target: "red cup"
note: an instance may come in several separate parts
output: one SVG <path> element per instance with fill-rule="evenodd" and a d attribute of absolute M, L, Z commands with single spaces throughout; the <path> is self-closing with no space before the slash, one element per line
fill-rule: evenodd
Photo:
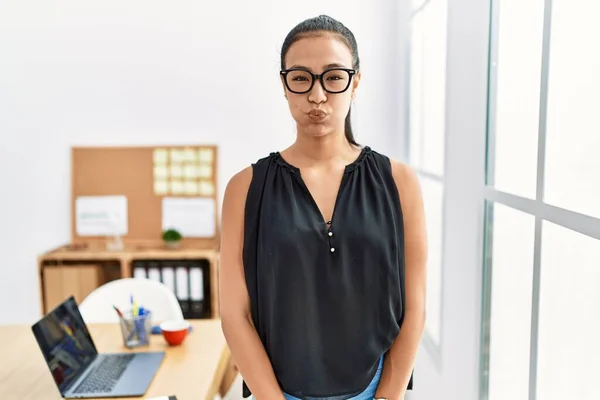
<path fill-rule="evenodd" d="M 189 321 L 183 320 L 173 320 L 171 321 L 166 321 L 160 324 L 161 333 L 168 344 L 172 346 L 176 346 L 181 344 L 184 340 L 188 333 L 190 325 Z"/>

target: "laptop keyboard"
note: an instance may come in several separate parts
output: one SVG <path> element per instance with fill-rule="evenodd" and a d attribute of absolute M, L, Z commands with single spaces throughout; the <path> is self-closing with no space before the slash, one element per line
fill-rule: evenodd
<path fill-rule="evenodd" d="M 83 381 L 77 388 L 74 393 L 103 393 L 110 392 L 114 387 L 122 374 L 135 355 L 133 354 L 125 354 L 121 355 L 112 355 L 104 358 L 100 363 L 96 365 Z"/>

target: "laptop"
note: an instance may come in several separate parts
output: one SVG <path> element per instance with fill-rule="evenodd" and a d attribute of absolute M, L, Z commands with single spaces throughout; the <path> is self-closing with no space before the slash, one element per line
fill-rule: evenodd
<path fill-rule="evenodd" d="M 99 354 L 96 348 L 74 298 L 71 296 L 32 326 L 32 330 L 60 393 L 65 398 L 99 398 L 144 396 L 164 357 L 165 352 L 148 352 Z"/>

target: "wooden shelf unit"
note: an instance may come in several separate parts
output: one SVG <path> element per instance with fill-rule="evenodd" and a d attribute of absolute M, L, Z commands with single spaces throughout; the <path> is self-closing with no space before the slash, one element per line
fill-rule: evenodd
<path fill-rule="evenodd" d="M 209 279 L 209 293 L 203 293 L 210 304 L 209 318 L 219 318 L 218 295 L 218 251 L 214 249 L 182 248 L 175 250 L 162 249 L 160 244 L 127 244 L 122 251 L 110 251 L 103 249 L 101 245 L 97 243 L 86 245 L 65 245 L 52 250 L 38 257 L 42 313 L 46 314 L 67 297 L 73 294 L 79 303 L 92 291 L 97 287 L 111 280 L 122 278 L 128 278 L 133 276 L 133 267 L 136 261 L 163 260 L 201 260 L 209 265 L 208 275 Z"/>

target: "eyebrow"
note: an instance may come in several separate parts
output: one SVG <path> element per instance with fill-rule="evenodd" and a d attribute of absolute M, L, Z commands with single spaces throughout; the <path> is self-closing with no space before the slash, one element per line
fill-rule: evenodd
<path fill-rule="evenodd" d="M 345 68 L 347 67 L 343 64 L 339 63 L 331 63 L 323 66 L 323 70 L 331 68 Z M 312 71 L 311 69 L 305 66 L 301 65 L 294 65 L 288 68 L 290 69 L 295 68 L 299 68 L 306 69 Z"/>

